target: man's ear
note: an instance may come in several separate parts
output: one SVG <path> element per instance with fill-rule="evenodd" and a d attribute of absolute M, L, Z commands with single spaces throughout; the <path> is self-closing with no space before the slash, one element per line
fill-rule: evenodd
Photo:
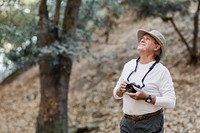
<path fill-rule="evenodd" d="M 160 45 L 156 45 L 156 48 L 155 46 L 154 51 L 158 51 L 161 47 Z"/>

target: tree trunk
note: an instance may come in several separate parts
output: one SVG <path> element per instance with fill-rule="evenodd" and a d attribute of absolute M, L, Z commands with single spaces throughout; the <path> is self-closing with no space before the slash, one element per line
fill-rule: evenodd
<path fill-rule="evenodd" d="M 38 121 L 37 133 L 67 133 L 67 103 L 68 95 L 67 97 L 68 92 L 68 88 L 72 63 L 71 59 L 70 58 L 66 58 L 60 57 L 58 63 L 55 64 L 51 56 L 45 58 L 44 60 L 40 62 L 40 70 L 41 90 L 41 100 Z"/>
<path fill-rule="evenodd" d="M 63 27 L 63 34 L 71 37 L 74 36 L 75 32 L 76 26 L 77 21 L 76 21 L 78 17 L 78 12 L 81 2 L 81 0 L 68 0 L 67 2 L 67 6 L 65 10 L 64 18 Z"/>
<path fill-rule="evenodd" d="M 200 5 L 200 0 L 198 0 L 197 10 L 196 11 L 194 15 L 194 25 L 193 40 L 193 45 L 192 52 L 190 60 L 190 63 L 193 65 L 197 65 L 198 61 L 198 48 L 197 46 L 198 38 L 199 26 L 198 28 L 199 20 Z"/>
<path fill-rule="evenodd" d="M 41 95 L 41 100 L 38 118 L 37 119 L 37 126 L 36 133 L 68 133 L 68 116 L 67 118 L 68 95 L 70 76 L 72 64 L 72 58 L 60 55 L 55 59 L 50 55 L 45 55 L 39 63 L 40 73 Z M 56 30 L 50 27 L 48 16 L 48 12 L 46 2 L 46 0 L 41 0 L 39 12 L 40 19 L 39 22 L 39 30 L 38 41 L 37 43 L 38 47 L 47 46 L 51 45 L 54 41 L 63 41 L 59 39 L 57 28 Z M 65 18 L 63 23 L 63 27 L 66 30 L 63 30 L 63 34 L 68 36 L 73 37 L 76 28 L 76 24 L 78 12 L 81 0 L 68 0 L 68 3 L 66 7 Z M 58 16 L 59 12 L 58 11 L 59 5 L 57 7 L 54 20 L 57 25 L 59 20 Z M 57 0 L 57 5 L 62 1 Z"/>

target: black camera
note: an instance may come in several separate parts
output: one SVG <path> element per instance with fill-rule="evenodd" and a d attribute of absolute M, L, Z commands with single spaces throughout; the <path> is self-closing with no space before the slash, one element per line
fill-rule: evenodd
<path fill-rule="evenodd" d="M 127 84 L 125 88 L 126 90 L 126 92 L 132 93 L 136 93 L 137 91 L 132 87 L 134 86 L 138 88 L 140 88 L 140 85 L 136 85 L 135 83 L 129 83 L 131 84 Z"/>

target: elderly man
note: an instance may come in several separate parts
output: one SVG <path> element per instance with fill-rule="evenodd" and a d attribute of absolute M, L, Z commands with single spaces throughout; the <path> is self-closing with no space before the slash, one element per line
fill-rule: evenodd
<path fill-rule="evenodd" d="M 113 91 L 113 94 L 116 99 L 123 99 L 123 111 L 124 115 L 120 123 L 120 133 L 164 133 L 164 119 L 163 108 L 175 108 L 176 98 L 173 83 L 171 76 L 167 68 L 160 63 L 159 60 L 164 58 L 165 54 L 166 40 L 164 36 L 160 32 L 156 30 L 148 31 L 143 30 L 139 30 L 137 34 L 138 40 L 138 44 L 137 49 L 139 54 L 139 58 L 131 60 L 125 64 L 120 77 Z"/>

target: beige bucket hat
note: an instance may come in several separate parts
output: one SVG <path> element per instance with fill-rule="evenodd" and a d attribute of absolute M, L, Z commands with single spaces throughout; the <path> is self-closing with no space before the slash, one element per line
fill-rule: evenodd
<path fill-rule="evenodd" d="M 159 31 L 155 30 L 148 31 L 144 30 L 138 30 L 137 34 L 138 40 L 138 44 L 142 38 L 144 34 L 148 34 L 154 38 L 160 45 L 161 47 L 161 52 L 159 56 L 160 56 L 160 59 L 163 59 L 165 57 L 165 53 L 166 39 L 165 38 Z"/>

